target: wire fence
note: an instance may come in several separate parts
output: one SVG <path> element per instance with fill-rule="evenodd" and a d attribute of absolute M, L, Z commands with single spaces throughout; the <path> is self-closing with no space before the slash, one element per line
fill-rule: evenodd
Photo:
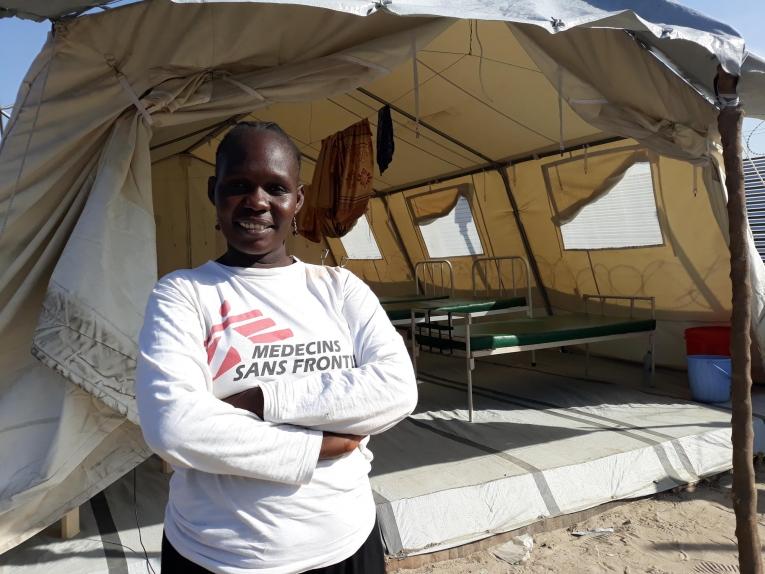
<path fill-rule="evenodd" d="M 749 154 L 746 149 L 743 167 L 746 198 L 747 214 L 756 249 L 762 258 L 765 259 L 765 155 L 757 156 Z"/>
<path fill-rule="evenodd" d="M 765 120 L 758 122 L 753 128 L 742 131 L 742 137 L 746 153 L 751 157 L 765 156 Z"/>

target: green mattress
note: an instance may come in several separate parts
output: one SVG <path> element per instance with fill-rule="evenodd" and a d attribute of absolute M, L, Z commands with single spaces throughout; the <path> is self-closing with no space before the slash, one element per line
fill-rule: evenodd
<path fill-rule="evenodd" d="M 383 307 L 391 321 L 409 319 L 412 308 L 416 310 L 416 316 L 420 317 L 429 312 L 431 316 L 440 315 L 445 315 L 449 313 L 475 313 L 514 308 L 526 306 L 526 300 L 523 296 L 503 299 L 446 299 L 404 303 L 405 302 L 383 304 Z"/>
<path fill-rule="evenodd" d="M 502 321 L 495 321 L 471 325 L 471 350 L 475 351 L 560 342 L 581 339 L 650 331 L 655 330 L 656 324 L 655 320 L 646 320 L 578 314 L 528 319 L 517 319 Z M 465 325 L 459 325 L 452 328 L 451 339 L 419 334 L 416 339 L 423 345 L 445 349 L 454 349 L 465 350 Z"/>
<path fill-rule="evenodd" d="M 391 304 L 415 302 L 447 299 L 449 295 L 427 295 L 409 294 L 411 295 L 387 296 L 380 296 L 379 300 L 382 305 Z"/>

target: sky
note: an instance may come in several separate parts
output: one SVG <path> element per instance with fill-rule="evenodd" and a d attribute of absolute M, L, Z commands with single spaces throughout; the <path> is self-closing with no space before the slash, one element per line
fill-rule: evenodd
<path fill-rule="evenodd" d="M 0 107 L 10 107 L 14 102 L 19 85 L 31 63 L 44 43 L 50 28 L 50 22 L 37 23 L 15 18 L 2 18 L 0 22 L 0 52 L 3 56 L 0 65 Z M 685 0 L 680 3 L 732 26 L 743 36 L 749 50 L 765 58 L 765 0 Z M 750 151 L 756 155 L 765 155 L 765 124 L 749 118 L 744 125 L 744 139 L 749 141 Z"/>

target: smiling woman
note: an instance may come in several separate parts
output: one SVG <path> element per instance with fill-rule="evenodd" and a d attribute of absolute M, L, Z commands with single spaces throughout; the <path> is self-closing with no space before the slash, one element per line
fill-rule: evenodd
<path fill-rule="evenodd" d="M 278 125 L 271 123 L 242 123 L 230 131 L 217 150 L 215 176 L 208 181 L 208 195 L 216 208 L 217 225 L 227 240 L 226 254 L 195 269 L 177 271 L 159 280 L 150 298 L 139 342 L 140 352 L 136 374 L 136 395 L 142 430 L 149 446 L 173 466 L 162 551 L 162 570 L 168 572 L 383 574 L 384 557 L 368 475 L 372 457 L 367 436 L 387 430 L 412 411 L 417 399 L 415 378 L 406 349 L 369 287 L 345 269 L 308 265 L 288 255 L 285 243 L 305 198 L 299 181 L 300 151 Z"/>
<path fill-rule="evenodd" d="M 216 208 L 217 224 L 227 241 L 228 251 L 218 260 L 221 264 L 240 267 L 288 265 L 292 263 L 286 252 L 285 242 L 289 231 L 295 229 L 295 217 L 303 205 L 303 186 L 299 184 L 300 151 L 276 123 L 242 122 L 230 131 L 221 143 L 216 156 L 216 174 L 208 181 L 208 195 Z"/>

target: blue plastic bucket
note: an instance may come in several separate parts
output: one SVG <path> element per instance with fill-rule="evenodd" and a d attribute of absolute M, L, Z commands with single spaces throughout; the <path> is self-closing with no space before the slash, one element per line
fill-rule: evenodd
<path fill-rule="evenodd" d="M 714 355 L 692 355 L 687 357 L 688 363 L 688 373 L 692 398 L 696 401 L 710 403 L 726 402 L 730 400 L 731 378 L 731 361 L 730 357 Z"/>

